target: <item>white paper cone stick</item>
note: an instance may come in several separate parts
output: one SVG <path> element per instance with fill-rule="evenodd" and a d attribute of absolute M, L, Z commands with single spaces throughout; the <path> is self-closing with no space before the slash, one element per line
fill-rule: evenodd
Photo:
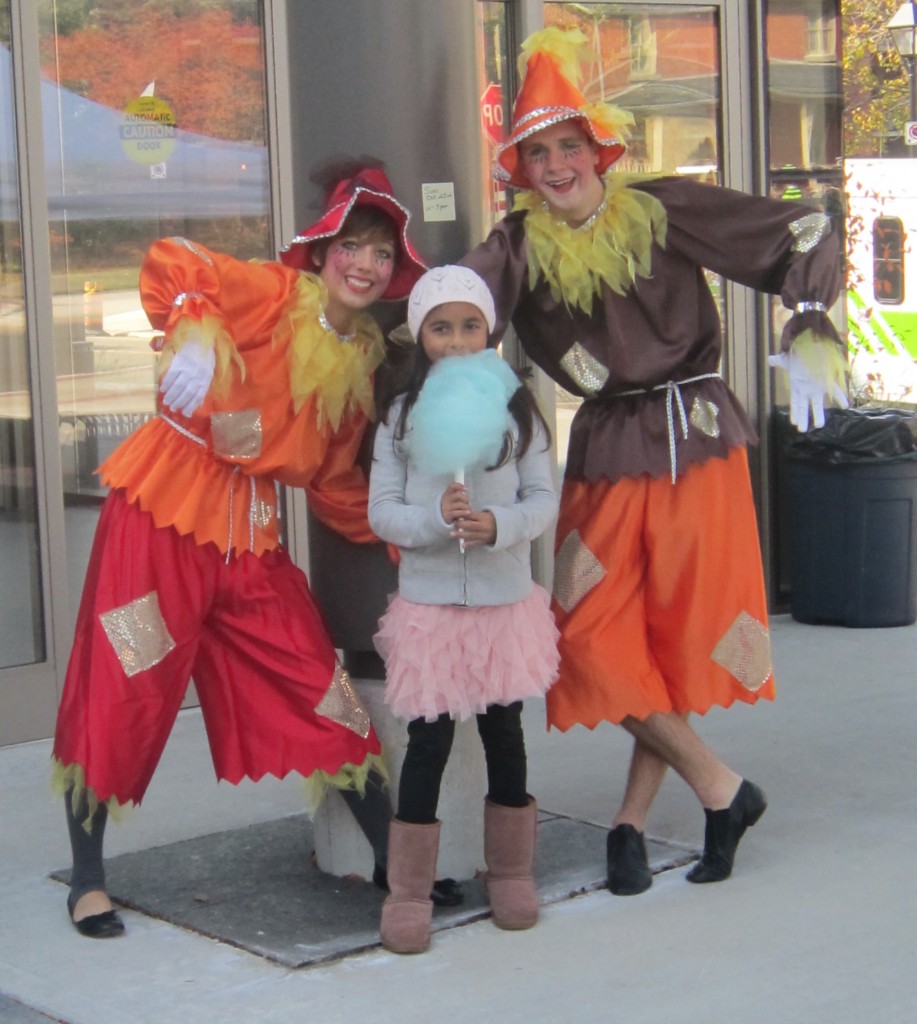
<path fill-rule="evenodd" d="M 464 468 L 460 468 L 454 471 L 454 482 L 460 484 L 464 485 L 465 475 Z M 465 543 L 464 539 L 460 539 L 460 549 L 461 553 L 465 554 Z"/>

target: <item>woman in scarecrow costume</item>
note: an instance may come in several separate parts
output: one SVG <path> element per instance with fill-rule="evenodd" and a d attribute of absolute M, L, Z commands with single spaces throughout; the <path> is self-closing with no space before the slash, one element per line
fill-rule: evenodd
<path fill-rule="evenodd" d="M 762 198 L 673 176 L 609 173 L 624 151 L 630 115 L 605 103 L 587 103 L 577 84 L 583 35 L 546 28 L 523 44 L 524 80 L 514 108 L 510 135 L 498 152 L 494 177 L 521 190 L 509 215 L 463 260 L 487 281 L 495 295 L 498 337 L 511 320 L 527 355 L 562 386 L 584 400 L 572 424 L 556 539 L 554 609 L 561 635 L 561 677 L 547 695 L 548 726 L 563 729 L 609 721 L 623 725 L 636 740 L 625 793 L 607 840 L 608 888 L 621 895 L 643 892 L 652 882 L 643 838 L 647 814 L 669 765 L 685 779 L 706 811 L 703 859 L 687 874 L 691 882 L 715 882 L 729 877 L 739 839 L 766 809 L 764 792 L 723 763 L 692 729 L 689 714 L 774 697 L 764 584 L 745 445 L 757 439 L 745 412 L 720 375 L 722 340 L 718 309 L 705 279 L 705 269 L 760 291 L 778 294 L 793 313 L 782 338 L 782 361 L 791 371 L 793 421 L 806 430 L 810 406 L 818 424 L 826 395 L 843 401 L 844 353 L 827 314 L 841 283 L 840 242 L 827 216 L 801 204 Z"/>
<path fill-rule="evenodd" d="M 380 802 L 380 744 L 339 660 L 303 574 L 278 542 L 278 484 L 305 488 L 313 513 L 354 542 L 375 541 L 366 517 L 368 482 L 354 460 L 373 409 L 371 377 L 385 354 L 380 330 L 365 309 L 376 300 L 403 300 L 425 268 L 407 238 L 409 216 L 380 168 L 364 168 L 336 182 L 320 220 L 295 238 L 276 262 L 244 262 L 179 237 L 152 244 L 139 273 L 142 303 L 152 325 L 163 332 L 159 414 L 128 437 L 99 469 L 110 491 L 101 514 L 91 555 L 58 720 L 53 754 L 56 780 L 64 795 L 74 860 L 68 908 L 78 931 L 92 937 L 111 937 L 124 931 L 105 891 L 101 843 L 108 813 L 143 799 L 191 678 L 196 685 L 217 777 L 232 782 L 297 772 L 310 782 L 317 800 L 326 784 Z M 387 796 L 376 818 L 390 814 Z"/>

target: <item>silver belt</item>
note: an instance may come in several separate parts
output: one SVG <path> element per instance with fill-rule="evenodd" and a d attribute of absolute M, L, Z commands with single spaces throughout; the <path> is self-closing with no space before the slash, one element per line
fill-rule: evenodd
<path fill-rule="evenodd" d="M 684 406 L 680 388 L 685 385 L 707 379 L 719 379 L 721 375 L 717 372 L 710 372 L 677 381 L 671 380 L 651 388 L 630 390 L 616 393 L 610 397 L 616 398 L 625 396 L 646 395 L 661 391 L 666 391 L 666 405 L 669 451 L 672 483 L 675 483 L 677 475 L 676 446 L 674 411 L 677 407 L 683 439 L 688 439 L 688 421 Z"/>
<path fill-rule="evenodd" d="M 233 522 L 233 500 L 236 476 L 240 471 L 240 466 L 234 465 L 229 484 L 228 509 L 228 537 L 225 563 L 229 564 L 232 550 Z M 256 493 L 256 483 L 254 477 L 249 477 L 250 487 L 249 524 L 249 550 L 253 552 L 254 548 L 254 536 Z M 205 440 L 182 426 L 160 411 L 159 416 L 171 427 L 179 433 L 201 446 L 207 448 Z"/>

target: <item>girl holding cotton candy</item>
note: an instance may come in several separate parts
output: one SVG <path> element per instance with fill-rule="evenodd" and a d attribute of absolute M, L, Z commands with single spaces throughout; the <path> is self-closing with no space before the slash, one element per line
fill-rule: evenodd
<path fill-rule="evenodd" d="M 456 720 L 476 716 L 487 764 L 488 792 L 485 802 L 485 852 L 488 892 L 496 925 L 510 929 L 531 928 L 539 914 L 532 874 L 537 806 L 527 791 L 525 746 L 521 722 L 522 698 L 543 695 L 557 675 L 556 631 L 546 591 L 531 580 L 530 545 L 551 523 L 557 511 L 549 430 L 529 389 L 487 343 L 494 324 L 493 298 L 481 278 L 467 267 L 447 266 L 428 271 L 413 288 L 408 305 L 408 324 L 417 342 L 408 385 L 381 413 L 370 477 L 369 520 L 377 535 L 399 549 L 399 588 L 382 619 L 374 641 L 386 664 L 386 701 L 397 716 L 408 719 L 408 745 L 400 777 L 397 812 L 389 834 L 388 875 L 390 893 L 382 909 L 382 944 L 395 953 L 421 952 L 427 948 L 432 907 L 429 897 L 438 851 L 440 823 L 437 818 L 440 783 L 451 748 Z"/>

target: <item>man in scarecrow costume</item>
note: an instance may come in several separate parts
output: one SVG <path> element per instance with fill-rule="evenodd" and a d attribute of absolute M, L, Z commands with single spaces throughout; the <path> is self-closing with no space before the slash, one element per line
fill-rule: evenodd
<path fill-rule="evenodd" d="M 827 216 L 801 204 L 756 197 L 674 176 L 608 173 L 624 151 L 630 115 L 605 103 L 588 103 L 577 84 L 583 35 L 552 28 L 536 33 L 523 46 L 524 80 L 514 107 L 511 132 L 497 154 L 495 177 L 519 190 L 513 210 L 464 261 L 488 281 L 497 303 L 497 337 L 511 320 L 526 352 L 556 382 L 584 400 L 572 424 L 557 533 L 553 608 L 561 631 L 561 677 L 547 696 L 548 727 L 620 723 L 635 739 L 625 794 L 607 838 L 608 886 L 616 895 L 639 894 L 651 885 L 644 840 L 646 816 L 669 766 L 690 785 L 705 812 L 705 852 L 687 877 L 698 884 L 728 878 L 740 838 L 767 807 L 763 790 L 728 767 L 704 744 L 689 722 L 689 714 L 774 697 L 763 573 L 745 445 L 757 439 L 747 416 L 719 373 L 723 341 L 717 307 L 706 281 L 705 269 L 757 290 L 778 294 L 793 313 L 782 336 L 780 362 L 790 370 L 793 421 L 805 430 L 810 407 L 817 425 L 827 396 L 843 400 L 844 354 L 827 313 L 841 286 L 841 244 Z"/>

